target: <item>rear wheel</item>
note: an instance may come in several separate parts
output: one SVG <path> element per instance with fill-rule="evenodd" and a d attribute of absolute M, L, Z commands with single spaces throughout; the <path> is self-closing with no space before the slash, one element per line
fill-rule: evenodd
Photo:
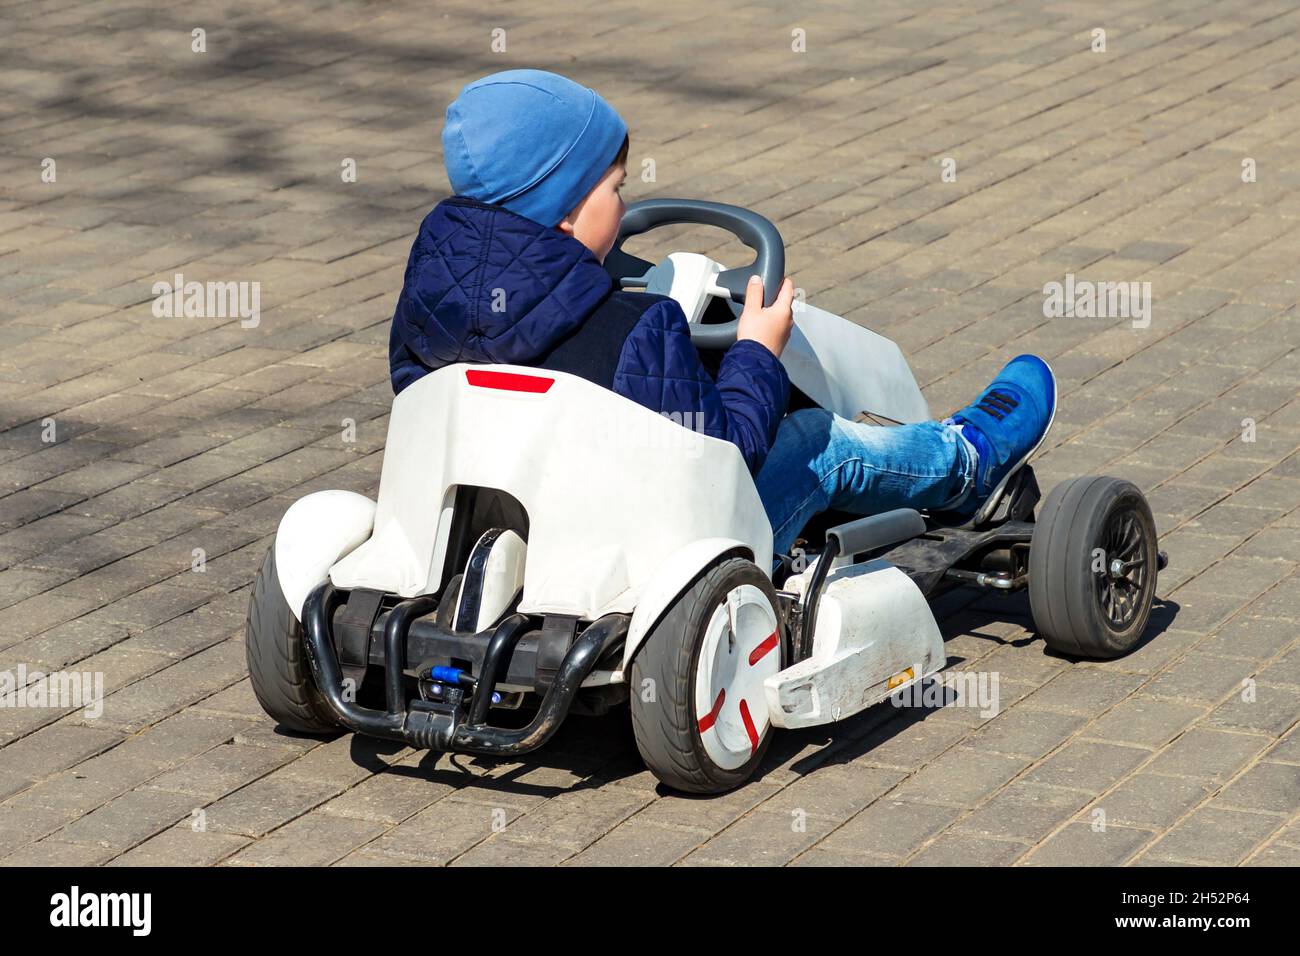
<path fill-rule="evenodd" d="M 294 731 L 317 734 L 328 733 L 339 729 L 315 683 L 304 655 L 302 626 L 292 612 L 280 588 L 275 561 L 274 540 L 254 581 L 246 625 L 246 656 L 250 679 L 255 695 L 265 712 L 283 726 Z"/>
<path fill-rule="evenodd" d="M 751 561 L 729 557 L 705 572 L 673 605 L 648 635 L 631 668 L 630 706 L 637 746 L 648 768 L 666 785 L 685 792 L 718 793 L 743 784 L 759 765 L 772 734 L 762 682 L 783 668 L 787 653 L 772 583 Z"/>
<path fill-rule="evenodd" d="M 1029 587 L 1031 611 L 1036 628 L 1051 648 L 1064 654 L 1095 658 L 1115 658 L 1131 651 L 1140 640 L 1149 618 L 1158 572 L 1157 534 L 1150 508 L 1141 491 L 1129 481 L 1111 477 L 1084 476 L 1056 485 L 1041 509 L 1032 538 L 1029 562 Z"/>

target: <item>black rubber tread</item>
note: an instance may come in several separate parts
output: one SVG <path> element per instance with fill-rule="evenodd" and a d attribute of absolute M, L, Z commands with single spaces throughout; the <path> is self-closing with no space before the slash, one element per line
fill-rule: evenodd
<path fill-rule="evenodd" d="M 315 685 L 304 655 L 302 626 L 293 614 L 280 588 L 275 563 L 274 539 L 254 582 L 246 623 L 246 658 L 253 691 L 264 711 L 281 725 L 293 731 L 311 734 L 333 733 L 341 730 L 331 716 L 327 705 Z"/>
<path fill-rule="evenodd" d="M 725 558 L 701 574 L 651 629 L 632 663 L 629 691 L 630 709 L 637 746 L 646 765 L 665 785 L 684 792 L 717 794 L 735 788 L 748 780 L 762 759 L 775 729 L 770 725 L 750 761 L 733 771 L 716 766 L 708 755 L 700 738 L 693 698 L 699 650 L 708 621 L 733 588 L 749 583 L 763 590 L 779 623 L 781 619 L 775 588 L 761 570 L 746 558 Z M 656 700 L 646 703 L 641 697 L 646 680 L 654 681 Z M 780 648 L 782 667 L 788 659 L 783 624 Z"/>
<path fill-rule="evenodd" d="M 1037 520 L 1030 551 L 1029 580 L 1031 611 L 1036 627 L 1048 645 L 1062 654 L 1108 660 L 1130 652 L 1139 641 L 1148 621 L 1157 578 L 1156 561 L 1157 545 L 1155 524 L 1145 497 L 1133 483 L 1114 477 L 1083 476 L 1065 482 L 1053 489 Z M 1132 623 L 1119 632 L 1106 620 L 1095 594 L 1091 559 L 1108 517 L 1116 508 L 1133 509 L 1143 526 L 1148 572 L 1147 595 Z"/>
<path fill-rule="evenodd" d="M 1059 518 L 1063 510 L 1072 514 L 1077 508 L 1077 503 L 1090 485 L 1097 480 L 1097 476 L 1081 476 L 1062 482 L 1054 487 L 1039 510 L 1031 543 L 1029 562 L 1029 587 L 1032 618 L 1036 627 L 1051 646 L 1065 653 L 1080 654 L 1080 648 L 1061 646 L 1070 641 L 1070 637 L 1059 638 L 1055 635 L 1068 634 L 1063 601 L 1059 603 L 1050 596 L 1059 593 L 1065 582 L 1065 565 L 1060 562 L 1049 562 L 1049 555 L 1054 556 L 1066 548 L 1070 521 Z M 1046 635 L 1054 635 L 1049 641 Z"/>

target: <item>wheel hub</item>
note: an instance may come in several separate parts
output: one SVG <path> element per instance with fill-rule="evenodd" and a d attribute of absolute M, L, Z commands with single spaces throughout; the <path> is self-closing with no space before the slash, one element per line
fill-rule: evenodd
<path fill-rule="evenodd" d="M 742 585 L 730 591 L 725 602 L 716 608 L 706 627 L 699 653 L 695 692 L 695 710 L 700 738 L 711 759 L 720 767 L 735 770 L 751 758 L 770 728 L 763 682 L 781 669 L 782 658 L 778 620 L 763 591 L 752 585 Z"/>
<path fill-rule="evenodd" d="M 1100 544 L 1106 559 L 1105 571 L 1097 576 L 1097 597 L 1103 613 L 1112 627 L 1118 630 L 1126 628 L 1141 611 L 1148 574 L 1148 543 L 1141 523 L 1132 509 L 1117 510 L 1108 518 L 1102 530 Z"/>

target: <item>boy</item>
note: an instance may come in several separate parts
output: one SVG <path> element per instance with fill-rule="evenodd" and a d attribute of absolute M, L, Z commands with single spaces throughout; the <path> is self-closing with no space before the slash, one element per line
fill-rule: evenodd
<path fill-rule="evenodd" d="M 864 515 L 907 506 L 972 515 L 1042 440 L 1055 408 L 1056 385 L 1046 364 L 1032 355 L 1014 358 L 979 400 L 945 421 L 884 428 L 852 422 L 817 408 L 785 414 L 791 384 L 779 359 L 792 329 L 793 283 L 786 277 L 772 306 L 764 307 L 760 279 L 751 278 L 735 344 L 724 354 L 715 380 L 701 364 L 679 304 L 664 296 L 618 290 L 601 265 L 618 235 L 628 148 L 627 125 L 597 93 L 554 73 L 512 69 L 469 83 L 448 109 L 442 139 L 448 178 L 456 195 L 438 204 L 423 221 L 412 249 L 390 336 L 390 365 L 395 393 L 430 371 L 457 361 L 520 364 L 573 373 L 661 413 L 688 413 L 704 433 L 735 443 L 754 477 L 774 532 L 774 552 L 785 554 L 811 515 L 833 508 Z"/>

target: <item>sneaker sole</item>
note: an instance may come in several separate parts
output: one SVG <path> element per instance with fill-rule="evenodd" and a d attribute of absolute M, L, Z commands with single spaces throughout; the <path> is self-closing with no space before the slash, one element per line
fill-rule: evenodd
<path fill-rule="evenodd" d="M 1051 429 L 1059 403 L 1059 391 L 1055 375 L 1049 364 L 1040 358 L 1049 373 L 1053 387 L 1053 406 L 1051 415 L 1042 435 L 1038 441 L 1008 472 L 993 490 L 971 520 L 974 525 L 984 524 L 996 509 L 1010 480 L 1036 452 L 1045 440 Z"/>

